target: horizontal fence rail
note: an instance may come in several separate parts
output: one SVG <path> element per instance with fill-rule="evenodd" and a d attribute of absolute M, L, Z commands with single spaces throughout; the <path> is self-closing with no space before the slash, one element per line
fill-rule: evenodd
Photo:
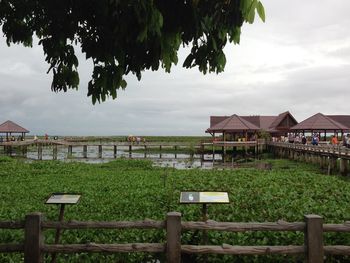
<path fill-rule="evenodd" d="M 72 253 L 95 252 L 100 252 L 98 253 L 105 252 L 111 253 L 124 252 L 151 252 L 156 253 L 165 252 L 165 245 L 160 243 L 142 243 L 120 244 L 100 244 L 91 243 L 87 244 L 83 244 L 55 245 L 44 245 L 42 249 L 43 252 L 54 253 L 52 252 L 65 253 Z"/>
<path fill-rule="evenodd" d="M 233 246 L 225 244 L 221 246 L 204 246 L 182 245 L 181 248 L 181 252 L 189 254 L 218 254 L 239 255 L 260 255 L 275 254 L 294 255 L 305 254 L 305 246 Z"/>
<path fill-rule="evenodd" d="M 211 254 L 244 255 L 304 255 L 307 262 L 323 262 L 325 255 L 350 255 L 350 246 L 342 245 L 323 245 L 323 232 L 350 232 L 350 221 L 342 224 L 323 224 L 323 218 L 316 215 L 305 215 L 305 222 L 288 222 L 281 220 L 274 223 L 268 222 L 260 223 L 252 222 L 248 223 L 218 222 L 211 220 L 203 222 L 181 222 L 181 214 L 176 212 L 169 212 L 164 221 L 158 221 L 147 219 L 140 221 L 120 221 L 100 222 L 90 221 L 84 222 L 80 221 L 58 222 L 44 221 L 42 213 L 33 213 L 26 216 L 24 221 L 10 221 L 0 222 L 0 229 L 23 229 L 25 238 L 24 244 L 0 244 L 0 253 L 24 253 L 24 259 L 26 263 L 38 263 L 43 262 L 43 254 L 48 253 L 81 253 L 85 252 L 96 253 L 128 253 L 133 252 L 166 253 L 167 262 L 174 263 L 181 262 L 181 254 Z M 166 233 L 166 243 L 138 243 L 116 244 L 98 244 L 94 243 L 80 244 L 45 244 L 43 231 L 49 229 L 66 229 L 70 230 L 77 229 L 164 229 Z M 240 246 L 227 244 L 217 245 L 195 245 L 181 244 L 181 231 L 195 231 L 197 230 L 210 231 L 245 232 L 250 231 L 298 231 L 304 233 L 304 244 L 298 245 L 272 246 Z"/>
<path fill-rule="evenodd" d="M 136 221 L 132 222 L 128 221 L 103 222 L 92 222 L 94 221 L 88 222 L 75 221 L 63 222 L 43 222 L 42 227 L 46 229 L 58 229 L 56 228 L 65 229 L 92 229 L 90 228 L 97 229 L 126 229 L 130 228 L 137 229 L 165 229 L 165 221 L 144 220 L 142 221 Z"/>
<path fill-rule="evenodd" d="M 182 230 L 210 230 L 223 231 L 234 232 L 257 231 L 304 231 L 305 227 L 305 223 L 301 222 L 297 222 L 291 223 L 283 221 L 279 221 L 276 223 L 240 223 L 222 222 L 218 222 L 210 220 L 206 222 L 182 222 Z"/>

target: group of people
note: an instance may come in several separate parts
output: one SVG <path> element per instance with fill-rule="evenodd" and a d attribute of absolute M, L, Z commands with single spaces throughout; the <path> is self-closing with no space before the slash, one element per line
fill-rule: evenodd
<path fill-rule="evenodd" d="M 9 142 L 10 141 L 23 141 L 24 139 L 21 135 L 16 138 L 16 137 L 12 135 L 11 137 L 8 137 L 4 139 L 1 135 L 0 138 L 0 143 L 5 141 Z"/>
<path fill-rule="evenodd" d="M 143 138 L 136 136 L 129 135 L 126 139 L 126 141 L 131 143 L 134 144 L 134 143 L 139 144 L 141 143 L 141 140 L 144 144 L 146 141 L 146 140 L 143 136 Z"/>
<path fill-rule="evenodd" d="M 320 142 L 320 137 L 318 133 L 313 133 L 310 138 L 309 136 L 308 138 L 303 135 L 299 136 L 299 134 L 293 135 L 295 134 L 291 134 L 290 133 L 288 137 L 283 137 L 282 136 L 281 141 L 285 142 L 294 143 L 308 144 L 309 143 L 313 145 L 318 145 Z M 345 133 L 342 137 L 342 141 L 340 143 L 337 136 L 335 135 L 332 136 L 329 142 L 332 145 L 340 145 L 340 144 L 345 147 L 350 148 L 350 134 L 345 135 Z M 273 141 L 278 141 L 276 140 L 275 140 Z"/>

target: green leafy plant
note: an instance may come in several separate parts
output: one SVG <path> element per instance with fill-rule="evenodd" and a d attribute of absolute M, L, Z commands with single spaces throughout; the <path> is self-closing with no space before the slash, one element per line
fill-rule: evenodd
<path fill-rule="evenodd" d="M 324 217 L 325 223 L 342 223 L 350 219 L 348 205 L 350 201 L 350 185 L 347 179 L 321 174 L 316 166 L 285 160 L 265 160 L 272 164 L 272 169 L 264 171 L 250 168 L 230 170 L 179 170 L 153 167 L 151 162 L 136 160 L 118 160 L 103 164 L 66 163 L 50 161 L 27 163 L 8 158 L 0 158 L 1 167 L 0 172 L 1 189 L 0 194 L 0 221 L 22 220 L 26 214 L 36 211 L 43 212 L 48 220 L 58 220 L 58 207 L 44 204 L 46 197 L 53 192 L 81 192 L 82 196 L 80 204 L 66 207 L 65 220 L 76 220 L 83 221 L 92 220 L 107 221 L 142 220 L 146 218 L 157 220 L 164 220 L 167 211 L 177 211 L 182 213 L 182 221 L 201 221 L 201 205 L 179 205 L 179 193 L 185 190 L 210 191 L 228 191 L 230 200 L 230 204 L 208 206 L 209 219 L 224 222 L 275 222 L 280 219 L 291 222 L 303 220 L 305 214 L 318 214 Z M 142 230 L 82 230 L 70 231 L 63 231 L 62 243 L 125 243 L 140 242 L 153 243 L 164 242 L 165 238 L 164 231 Z M 220 245 L 224 243 L 236 245 L 303 245 L 303 234 L 295 232 L 254 232 L 236 233 L 208 231 L 209 244 Z M 162 255 L 147 253 L 110 254 L 70 254 L 58 256 L 58 262 L 150 262 L 158 260 L 164 262 Z M 278 256 L 233 256 L 209 255 L 209 262 L 296 262 L 301 258 Z M 350 237 L 348 233 L 325 233 L 325 244 L 349 245 Z M 23 231 L 8 231 L 0 230 L 0 243 L 14 243 L 23 241 Z M 199 244 L 202 233 L 194 231 L 182 232 L 182 244 Z M 0 254 L 0 262 L 22 262 L 20 253 Z M 45 231 L 45 243 L 52 243 L 54 239 L 54 231 Z M 326 262 L 345 262 L 346 258 L 327 257 Z M 189 260 L 197 263 L 200 259 L 192 256 Z M 164 176 L 166 172 L 167 178 L 164 187 Z"/>

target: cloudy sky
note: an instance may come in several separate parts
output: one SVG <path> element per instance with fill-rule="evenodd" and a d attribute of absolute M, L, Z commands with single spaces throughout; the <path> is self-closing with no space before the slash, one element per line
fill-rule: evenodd
<path fill-rule="evenodd" d="M 254 24 L 245 24 L 242 29 L 241 44 L 236 46 L 232 45 L 225 48 L 227 63 L 224 73 L 218 74 L 203 75 L 196 69 L 186 70 L 180 67 L 189 50 L 181 50 L 179 56 L 179 65 L 169 74 L 162 72 L 145 72 L 140 82 L 133 76 L 127 77 L 128 85 L 125 91 L 119 91 L 117 100 L 109 100 L 98 105 L 92 105 L 91 98 L 87 97 L 87 84 L 91 75 L 91 61 L 84 62 L 84 56 L 80 54 L 80 87 L 78 91 L 72 90 L 65 93 L 53 93 L 50 89 L 52 75 L 46 73 L 48 66 L 45 62 L 43 52 L 40 46 L 29 48 L 13 45 L 9 49 L 6 45 L 5 39 L 0 37 L 0 123 L 9 119 L 29 129 L 32 134 L 71 135 L 205 135 L 204 130 L 209 127 L 209 115 L 276 115 L 288 109 L 299 122 L 318 112 L 326 114 L 350 114 L 349 102 L 350 94 L 350 29 L 350 0 L 262 0 L 266 14 L 266 23 L 262 23 L 258 18 Z"/>

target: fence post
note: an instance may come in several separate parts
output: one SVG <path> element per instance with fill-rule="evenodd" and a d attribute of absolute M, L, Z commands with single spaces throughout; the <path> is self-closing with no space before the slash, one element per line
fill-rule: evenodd
<path fill-rule="evenodd" d="M 319 263 L 323 262 L 324 255 L 323 240 L 323 219 L 321 216 L 315 215 L 305 215 L 304 220 L 305 218 L 306 227 L 304 237 L 305 235 L 305 244 L 307 256 L 307 262 L 310 263 Z"/>
<path fill-rule="evenodd" d="M 180 263 L 181 261 L 181 213 L 175 212 L 169 212 L 168 214 L 167 212 L 166 227 L 167 234 L 166 253 L 167 263 Z"/>
<path fill-rule="evenodd" d="M 36 212 L 26 215 L 25 220 L 25 230 L 24 253 L 24 263 L 43 263 L 43 254 L 41 253 L 41 249 L 43 242 L 43 235 L 41 227 L 42 219 L 43 217 L 41 213 Z"/>

